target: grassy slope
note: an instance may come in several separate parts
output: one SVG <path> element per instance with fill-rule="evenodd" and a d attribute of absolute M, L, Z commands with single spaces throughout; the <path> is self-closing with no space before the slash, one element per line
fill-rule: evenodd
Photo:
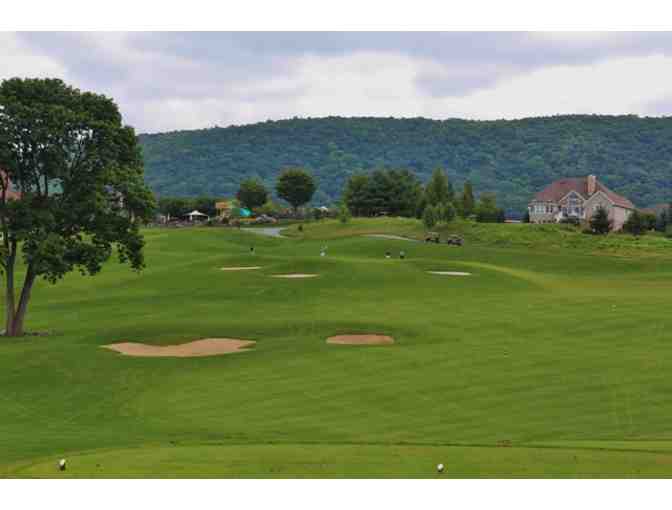
<path fill-rule="evenodd" d="M 559 250 L 571 250 L 575 253 L 608 254 L 618 256 L 654 257 L 665 256 L 672 256 L 672 242 L 658 234 L 653 234 L 637 237 L 626 234 L 612 234 L 605 236 L 593 236 L 582 233 L 579 228 L 568 225 L 550 224 L 539 225 L 531 224 L 489 224 L 470 221 L 457 220 L 448 224 L 441 224 L 431 230 L 442 233 L 444 240 L 447 235 L 460 235 L 470 244 L 488 245 L 493 247 L 530 248 L 540 252 L 553 252 Z M 285 235 L 297 238 L 312 239 L 337 239 L 356 235 L 377 234 L 395 234 L 420 240 L 424 238 L 425 230 L 421 223 L 415 219 L 401 218 L 381 218 L 359 219 L 343 225 L 334 220 L 307 223 L 303 225 L 303 232 L 298 232 L 298 225 L 294 225 L 285 231 Z"/>
<path fill-rule="evenodd" d="M 431 476 L 434 464 L 444 462 L 452 476 L 666 476 L 672 473 L 672 436 L 669 431 L 672 352 L 668 333 L 672 320 L 665 312 L 672 286 L 672 267 L 664 240 L 655 238 L 654 257 L 633 257 L 642 248 L 620 247 L 627 257 L 594 257 L 599 241 L 590 237 L 565 253 L 551 249 L 541 258 L 517 241 L 530 226 L 491 224 L 491 240 L 509 227 L 514 247 L 502 247 L 485 238 L 461 248 L 346 236 L 366 232 L 420 233 L 417 223 L 390 220 L 306 225 L 302 239 L 268 239 L 222 229 L 148 231 L 148 269 L 139 276 L 113 263 L 94 279 L 72 274 L 57 286 L 38 285 L 28 328 L 57 330 L 53 337 L 1 341 L 0 347 L 0 452 L 0 472 L 11 476 L 54 475 L 55 458 L 68 456 L 73 476 L 165 475 L 202 476 Z M 120 357 L 97 346 L 120 340 L 169 343 L 209 336 L 227 336 L 259 340 L 254 352 L 210 358 L 158 359 Z M 366 331 L 392 334 L 398 341 L 393 347 L 349 347 L 325 345 L 324 338 L 333 334 Z M 223 265 L 250 265 L 249 244 L 256 244 L 255 265 L 265 266 L 260 272 L 218 272 Z M 289 271 L 318 272 L 322 276 L 311 280 L 276 280 L 270 274 Z M 474 276 L 447 279 L 426 274 L 428 269 L 467 270 Z M 383 259 L 386 249 L 407 251 L 407 261 Z M 328 238 L 329 257 L 316 256 Z M 540 230 L 550 240 L 557 234 Z"/>

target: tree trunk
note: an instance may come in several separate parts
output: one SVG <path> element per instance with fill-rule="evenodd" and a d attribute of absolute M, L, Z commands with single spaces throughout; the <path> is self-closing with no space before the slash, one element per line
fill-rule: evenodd
<path fill-rule="evenodd" d="M 19 302 L 18 307 L 15 313 L 13 321 L 13 332 L 12 336 L 22 336 L 23 334 L 24 321 L 28 306 L 33 285 L 36 277 L 31 267 L 29 267 L 26 274 Z"/>
<path fill-rule="evenodd" d="M 5 336 L 13 336 L 14 327 L 15 307 L 14 284 L 15 250 L 10 245 L 9 247 L 10 252 L 6 259 L 6 265 L 5 269 L 6 277 L 6 296 L 5 303 L 6 307 L 5 330 Z"/>

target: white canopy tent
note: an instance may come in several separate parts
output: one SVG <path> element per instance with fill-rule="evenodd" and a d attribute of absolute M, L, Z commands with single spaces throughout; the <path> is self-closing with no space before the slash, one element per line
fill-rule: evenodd
<path fill-rule="evenodd" d="M 185 216 L 189 218 L 189 221 L 195 221 L 201 218 L 203 218 L 207 220 L 209 219 L 209 216 L 197 210 L 193 210 L 193 211 L 185 215 Z"/>

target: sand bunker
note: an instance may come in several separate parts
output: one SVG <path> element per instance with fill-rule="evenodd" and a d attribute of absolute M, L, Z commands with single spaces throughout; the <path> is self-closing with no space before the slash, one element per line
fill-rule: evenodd
<path fill-rule="evenodd" d="M 220 268 L 220 270 L 225 271 L 239 271 L 254 270 L 261 269 L 261 266 L 249 266 L 247 267 L 224 267 Z"/>
<path fill-rule="evenodd" d="M 209 338 L 176 345 L 169 345 L 165 346 L 128 342 L 117 343 L 101 346 L 129 356 L 150 357 L 193 357 L 210 356 L 247 351 L 246 347 L 254 345 L 256 341 L 250 341 L 234 339 L 218 338 Z"/>
<path fill-rule="evenodd" d="M 357 335 L 341 335 L 329 337 L 326 342 L 331 344 L 352 345 L 386 345 L 393 344 L 394 340 L 392 337 L 384 335 L 368 334 L 361 334 Z"/>
<path fill-rule="evenodd" d="M 397 240 L 413 242 L 418 242 L 418 240 L 401 236 L 389 234 L 366 234 L 365 237 L 385 239 L 393 240 Z"/>
<path fill-rule="evenodd" d="M 310 278 L 319 276 L 316 274 L 312 274 L 296 273 L 294 274 L 283 274 L 271 275 L 275 278 L 286 278 L 290 279 L 297 278 Z"/>
<path fill-rule="evenodd" d="M 454 276 L 470 276 L 471 274 L 472 273 L 465 272 L 445 271 L 428 271 L 428 273 L 437 275 Z"/>

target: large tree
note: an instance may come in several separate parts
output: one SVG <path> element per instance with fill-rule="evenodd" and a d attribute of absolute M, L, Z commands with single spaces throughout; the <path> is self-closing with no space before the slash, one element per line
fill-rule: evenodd
<path fill-rule="evenodd" d="M 461 212 L 463 217 L 467 218 L 472 215 L 475 211 L 475 200 L 473 192 L 473 188 L 471 182 L 467 180 L 464 184 L 464 188 L 462 196 Z"/>
<path fill-rule="evenodd" d="M 366 216 L 370 214 L 370 206 L 368 196 L 369 176 L 364 174 L 355 174 L 350 176 L 346 183 L 342 198 L 351 212 L 356 216 Z"/>
<path fill-rule="evenodd" d="M 406 169 L 394 170 L 377 169 L 370 176 L 357 174 L 350 177 L 346 185 L 343 198 L 354 215 L 367 216 L 382 214 L 411 217 L 415 215 L 418 207 L 418 203 L 422 195 L 421 183 L 412 172 Z"/>
<path fill-rule="evenodd" d="M 249 178 L 241 182 L 239 190 L 236 196 L 242 206 L 249 209 L 252 209 L 260 207 L 267 203 L 268 196 L 268 192 L 262 182 L 254 178 Z"/>
<path fill-rule="evenodd" d="M 312 175 L 302 168 L 289 168 L 282 172 L 277 181 L 276 188 L 279 197 L 285 200 L 291 204 L 295 213 L 299 207 L 307 203 L 311 200 L 316 188 L 316 184 Z"/>
<path fill-rule="evenodd" d="M 6 336 L 23 335 L 25 317 L 34 283 L 39 276 L 54 284 L 70 271 L 77 269 L 86 274 L 98 273 L 115 248 L 120 261 L 139 271 L 144 266 L 143 249 L 144 241 L 138 227 L 141 221 L 150 219 L 154 208 L 154 199 L 144 183 L 142 157 L 133 128 L 122 126 L 122 119 L 116 104 L 107 97 L 75 89 L 56 79 L 11 79 L 0 83 L 0 165 L 7 178 L 0 180 L 0 226 L 3 238 L 0 250 L 0 264 L 6 279 Z M 22 257 L 23 282 L 17 303 L 15 293 L 18 260 Z M 8 189 L 11 184 L 21 195 L 10 200 Z"/>
<path fill-rule="evenodd" d="M 440 168 L 434 169 L 434 171 L 430 179 L 425 188 L 425 197 L 428 204 L 433 205 L 445 204 L 453 201 L 453 189 L 444 170 Z"/>

